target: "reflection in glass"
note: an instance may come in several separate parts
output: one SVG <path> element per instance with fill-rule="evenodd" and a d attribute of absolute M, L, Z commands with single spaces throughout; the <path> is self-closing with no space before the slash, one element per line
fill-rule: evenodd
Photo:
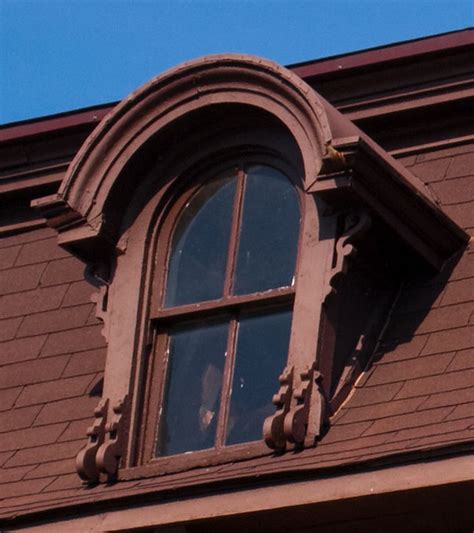
<path fill-rule="evenodd" d="M 215 323 L 192 327 L 177 329 L 170 334 L 170 347 L 167 382 L 163 404 L 163 410 L 156 455 L 171 455 L 190 451 L 208 449 L 214 446 L 227 344 L 228 323 Z"/>
<path fill-rule="evenodd" d="M 234 444 L 258 440 L 262 439 L 262 429 L 265 418 L 274 412 L 275 408 L 272 402 L 272 397 L 278 387 L 278 378 L 286 364 L 288 352 L 292 314 L 291 310 L 281 311 L 244 317 L 239 322 L 235 362 L 230 402 L 230 408 L 227 429 L 226 445 Z"/>
<path fill-rule="evenodd" d="M 208 183 L 198 191 L 185 208 L 180 216 L 174 231 L 169 261 L 165 305 L 167 307 L 175 306 L 220 298 L 223 292 L 233 206 L 236 183 L 235 177 L 230 176 Z"/>
<path fill-rule="evenodd" d="M 256 165 L 249 168 L 246 182 L 242 220 L 233 291 L 234 294 L 247 294 L 280 287 L 291 286 L 294 273 L 299 233 L 300 217 L 299 203 L 296 191 L 289 179 L 277 170 L 266 166 Z"/>

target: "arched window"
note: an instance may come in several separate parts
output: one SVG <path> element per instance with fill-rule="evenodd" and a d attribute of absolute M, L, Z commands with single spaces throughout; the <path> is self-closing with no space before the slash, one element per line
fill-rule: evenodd
<path fill-rule="evenodd" d="M 279 375 L 287 362 L 295 287 L 295 273 L 301 218 L 298 192 L 289 177 L 276 167 L 245 161 L 211 175 L 207 171 L 172 208 L 158 247 L 165 248 L 158 254 L 156 294 L 151 315 L 157 333 L 151 402 L 155 404 L 155 438 L 153 456 L 164 456 L 261 440 L 263 421 L 275 411 L 272 401 Z"/>
<path fill-rule="evenodd" d="M 422 184 L 292 72 L 259 57 L 226 55 L 206 57 L 181 65 L 153 79 L 124 100 L 92 133 L 71 163 L 58 194 L 34 202 L 51 225 L 59 231 L 59 244 L 85 261 L 102 286 L 97 308 L 107 340 L 107 357 L 102 397 L 84 447 L 77 456 L 77 471 L 89 483 L 99 482 L 101 474 L 128 479 L 229 462 L 299 447 L 314 447 L 326 431 L 328 419 L 344 399 L 374 350 L 388 312 L 378 295 L 389 303 L 400 279 L 428 265 L 437 269 L 469 239 L 427 196 Z M 192 173 L 204 160 L 219 164 L 224 153 L 228 164 L 210 171 Z M 200 471 L 200 480 L 215 479 L 215 472 Z"/>

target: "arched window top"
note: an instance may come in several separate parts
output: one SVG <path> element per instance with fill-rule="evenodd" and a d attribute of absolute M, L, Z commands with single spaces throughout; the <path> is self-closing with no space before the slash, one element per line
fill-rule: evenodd
<path fill-rule="evenodd" d="M 168 265 L 168 273 L 165 294 L 165 306 L 170 307 L 202 301 L 218 299 L 223 293 L 226 267 L 227 251 L 229 246 L 233 204 L 236 187 L 236 177 L 225 175 L 205 185 L 192 197 L 184 208 L 174 230 Z"/>
<path fill-rule="evenodd" d="M 279 374 L 287 362 L 293 311 L 295 276 L 301 217 L 298 192 L 289 177 L 273 165 L 243 161 L 208 178 L 208 173 L 191 186 L 192 191 L 179 197 L 175 208 L 168 215 L 173 221 L 170 239 L 162 231 L 157 240 L 168 244 L 168 254 L 159 254 L 158 261 L 166 261 L 164 292 L 161 303 L 152 311 L 159 338 L 154 356 L 155 380 L 151 387 L 151 402 L 160 406 L 158 413 L 150 417 L 148 427 L 156 427 L 156 436 L 148 438 L 151 455 L 160 457 L 262 440 L 263 421 L 274 412 L 272 398 Z"/>
<path fill-rule="evenodd" d="M 290 287 L 293 283 L 300 222 L 300 211 L 297 192 L 289 178 L 276 168 L 260 164 L 240 165 L 226 170 L 197 190 L 182 209 L 174 230 L 170 248 L 164 306 L 169 307 L 265 291 L 282 287 Z"/>

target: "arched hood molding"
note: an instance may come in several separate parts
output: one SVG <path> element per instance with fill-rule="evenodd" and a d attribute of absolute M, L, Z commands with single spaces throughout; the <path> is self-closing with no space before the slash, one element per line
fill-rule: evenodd
<path fill-rule="evenodd" d="M 271 61 L 250 55 L 214 55 L 187 62 L 158 76 L 125 98 L 98 126 L 85 142 L 72 162 L 57 194 L 32 202 L 59 233 L 59 244 L 90 263 L 120 252 L 117 248 L 117 219 L 111 222 L 104 209 L 114 190 L 131 191 L 138 177 L 124 170 L 131 158 L 155 136 L 188 115 L 225 104 L 235 104 L 265 113 L 284 127 L 293 138 L 301 154 L 304 189 L 332 201 L 343 190 L 356 191 L 357 200 L 367 204 L 391 225 L 397 233 L 437 269 L 466 240 L 466 236 L 440 211 L 422 183 L 392 158 L 301 79 L 289 70 Z M 343 182 L 327 178 L 342 173 L 350 177 Z M 399 213 L 401 206 L 406 206 L 414 213 Z M 408 228 L 404 221 L 411 218 L 415 221 Z"/>
<path fill-rule="evenodd" d="M 85 142 L 72 162 L 60 188 L 56 200 L 66 205 L 75 215 L 70 213 L 68 223 L 80 219 L 86 220 L 91 230 L 98 233 L 107 232 L 102 214 L 109 193 L 122 177 L 122 172 L 128 160 L 157 133 L 185 115 L 194 111 L 218 104 L 238 104 L 260 109 L 271 115 L 286 127 L 294 138 L 301 151 L 304 170 L 305 185 L 312 183 L 322 167 L 325 147 L 332 140 L 331 129 L 324 105 L 311 87 L 289 70 L 271 61 L 248 55 L 214 55 L 188 62 L 174 68 L 156 77 L 128 96 L 104 119 Z"/>
<path fill-rule="evenodd" d="M 259 108 L 276 117 L 291 132 L 302 152 L 306 180 L 314 180 L 321 167 L 326 144 L 332 140 L 331 129 L 324 106 L 312 88 L 290 71 L 273 62 L 248 55 L 215 55 L 185 63 L 158 76 L 125 98 L 101 123 L 86 141 L 71 164 L 58 194 L 74 209 L 84 216 L 101 211 L 103 200 L 115 180 L 120 178 L 120 173 L 129 158 L 156 133 L 188 113 L 210 106 L 224 103 L 241 104 Z"/>

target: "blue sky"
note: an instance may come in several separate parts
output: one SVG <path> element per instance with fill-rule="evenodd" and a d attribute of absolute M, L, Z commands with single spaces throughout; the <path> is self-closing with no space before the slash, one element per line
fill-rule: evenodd
<path fill-rule="evenodd" d="M 235 52 L 257 54 L 287 64 L 335 55 L 429 35 L 466 28 L 474 23 L 474 0 L 0 0 L 0 123 L 6 123 L 119 100 L 146 81 L 173 65 L 205 54 Z"/>

